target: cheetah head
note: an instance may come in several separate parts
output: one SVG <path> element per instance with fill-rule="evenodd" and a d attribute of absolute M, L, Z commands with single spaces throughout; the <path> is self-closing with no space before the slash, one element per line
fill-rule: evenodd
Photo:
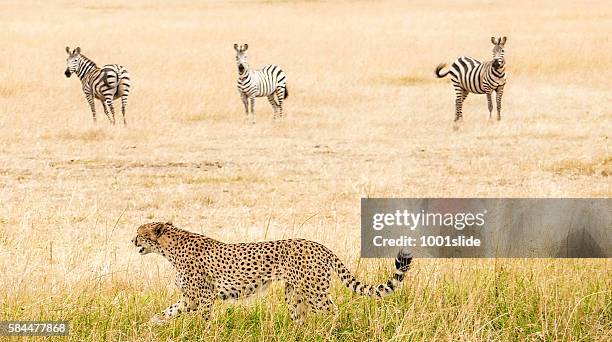
<path fill-rule="evenodd" d="M 161 253 L 161 246 L 159 242 L 159 238 L 166 232 L 168 223 L 155 222 L 154 223 L 150 223 L 139 226 L 137 230 L 137 234 L 132 240 L 132 242 L 138 249 L 139 254 L 144 255 L 152 252 L 157 253 Z"/>

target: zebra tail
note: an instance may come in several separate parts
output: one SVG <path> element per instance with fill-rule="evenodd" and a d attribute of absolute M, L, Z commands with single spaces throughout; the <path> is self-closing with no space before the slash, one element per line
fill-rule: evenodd
<path fill-rule="evenodd" d="M 443 74 L 440 74 L 440 71 L 447 65 L 443 63 L 442 63 L 438 65 L 435 70 L 435 74 L 438 78 L 442 78 L 446 76 L 450 73 L 450 70 Z"/>
<path fill-rule="evenodd" d="M 398 253 L 395 262 L 395 271 L 393 276 L 387 282 L 376 285 L 371 285 L 363 284 L 356 280 L 354 276 L 350 272 L 336 256 L 334 267 L 343 284 L 352 291 L 360 295 L 368 296 L 374 298 L 381 298 L 393 293 L 401 284 L 404 279 L 406 273 L 409 269 L 412 259 L 410 252 L 405 248 Z"/>
<path fill-rule="evenodd" d="M 289 95 L 288 88 L 289 87 L 285 86 L 285 93 L 284 98 L 283 100 L 287 99 Z"/>

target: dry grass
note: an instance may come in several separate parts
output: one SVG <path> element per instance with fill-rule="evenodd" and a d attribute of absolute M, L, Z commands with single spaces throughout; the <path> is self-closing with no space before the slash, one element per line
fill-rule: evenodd
<path fill-rule="evenodd" d="M 591 176 L 595 175 L 604 177 L 608 177 L 612 172 L 612 156 L 609 156 L 602 159 L 588 161 L 576 160 L 564 160 L 554 164 L 552 168 L 554 172 L 559 174 L 566 173 L 576 175 L 584 175 Z"/>
<path fill-rule="evenodd" d="M 341 310 L 338 315 L 311 317 L 303 327 L 290 323 L 278 289 L 249 306 L 219 307 L 209 328 L 193 314 L 162 328 L 149 328 L 145 323 L 151 315 L 176 299 L 172 270 L 160 256 L 140 257 L 129 244 L 137 225 L 150 220 L 172 220 L 178 225 L 228 242 L 297 237 L 313 239 L 333 248 L 364 280 L 383 280 L 390 261 L 358 261 L 360 197 L 610 197 L 610 134 L 612 127 L 610 80 L 610 6 L 606 3 L 515 2 L 505 5 L 492 2 L 463 3 L 399 2 L 266 2 L 208 3 L 172 2 L 17 2 L 0 4 L 0 203 L 0 319 L 68 318 L 73 324 L 72 340 L 231 339 L 262 339 L 417 340 L 531 339 L 536 340 L 609 340 L 612 327 L 610 262 L 606 260 L 419 260 L 401 293 L 380 303 L 352 296 L 338 284 L 333 288 Z M 454 97 L 448 80 L 433 80 L 434 66 L 465 54 L 484 59 L 490 57 L 490 35 L 508 35 L 506 52 L 510 77 L 505 93 L 502 122 L 489 122 L 485 96 L 468 96 L 461 130 L 453 132 Z M 110 128 L 98 105 L 99 121 L 95 128 L 77 80 L 64 78 L 66 45 L 81 46 L 85 54 L 100 64 L 121 63 L 131 71 L 134 86 L 128 110 L 128 128 Z M 288 119 L 281 123 L 271 123 L 271 109 L 265 100 L 256 101 L 257 125 L 247 125 L 235 87 L 234 42 L 249 42 L 252 66 L 275 62 L 286 71 L 291 94 L 287 102 Z"/>

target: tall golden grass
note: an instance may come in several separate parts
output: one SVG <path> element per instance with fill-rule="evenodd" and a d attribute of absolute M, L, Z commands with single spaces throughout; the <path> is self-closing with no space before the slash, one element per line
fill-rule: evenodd
<path fill-rule="evenodd" d="M 353 296 L 337 282 L 332 290 L 341 310 L 335 315 L 312 315 L 303 326 L 291 324 L 278 287 L 251 305 L 217 306 L 210 324 L 194 313 L 160 328 L 148 327 L 147 320 L 177 298 L 171 266 L 159 256 L 140 257 L 129 243 L 137 225 L 152 220 L 172 220 L 176 225 L 229 242 L 302 237 L 330 246 L 362 279 L 372 282 L 386 278 L 391 261 L 359 260 L 359 198 L 365 197 L 610 197 L 611 68 L 610 7 L 604 0 L 586 3 L 517 1 L 507 4 L 492 2 L 212 2 L 94 1 L 4 1 L 0 8 L 0 319 L 65 319 L 71 321 L 71 340 L 231 340 L 328 340 L 609 340 L 612 336 L 610 260 L 418 260 L 400 293 L 379 302 Z M 483 59 L 490 58 L 490 36 L 508 35 L 506 50 L 509 78 L 503 99 L 502 122 L 489 121 L 485 96 L 468 95 L 461 129 L 453 132 L 454 96 L 449 82 L 432 77 L 435 66 L 464 54 Z M 125 128 L 109 126 L 98 103 L 98 124 L 94 126 L 78 80 L 64 78 L 66 46 L 77 47 L 99 64 L 118 63 L 127 67 L 134 79 Z M 271 108 L 265 99 L 256 100 L 257 125 L 247 125 L 235 84 L 237 74 L 232 44 L 248 41 L 252 67 L 275 62 L 287 72 L 290 96 L 286 103 L 287 119 L 273 124 Z"/>

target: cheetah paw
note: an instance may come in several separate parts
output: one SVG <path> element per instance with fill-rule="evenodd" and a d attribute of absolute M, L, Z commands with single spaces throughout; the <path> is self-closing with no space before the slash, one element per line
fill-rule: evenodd
<path fill-rule="evenodd" d="M 159 326 L 164 324 L 168 321 L 162 316 L 163 315 L 157 314 L 150 319 L 149 323 L 153 326 Z"/>

